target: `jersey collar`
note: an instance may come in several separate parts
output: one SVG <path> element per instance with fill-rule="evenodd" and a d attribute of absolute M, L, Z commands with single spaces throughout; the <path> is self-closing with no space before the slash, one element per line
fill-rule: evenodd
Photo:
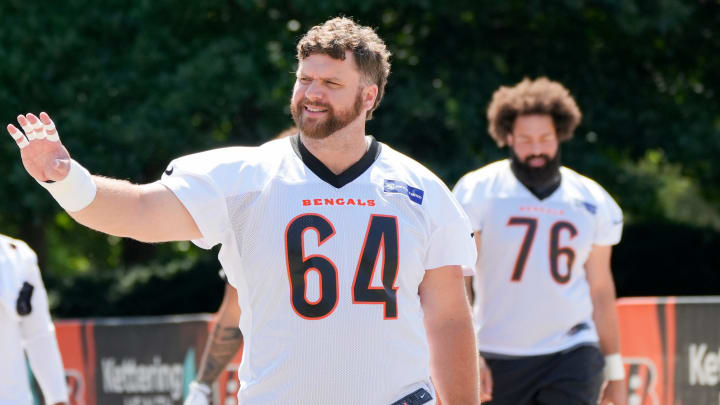
<path fill-rule="evenodd" d="M 295 153 L 310 170 L 322 180 L 336 188 L 340 188 L 356 179 L 361 175 L 373 164 L 380 154 L 381 145 L 370 135 L 370 145 L 366 153 L 358 161 L 343 172 L 339 174 L 335 174 L 329 169 L 306 148 L 301 141 L 299 133 L 290 138 L 290 142 Z"/>

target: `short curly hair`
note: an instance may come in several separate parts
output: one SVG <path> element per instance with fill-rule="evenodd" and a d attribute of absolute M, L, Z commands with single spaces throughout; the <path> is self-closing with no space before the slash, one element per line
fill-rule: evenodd
<path fill-rule="evenodd" d="M 357 66 L 365 81 L 369 84 L 376 84 L 378 88 L 378 93 L 373 106 L 367 113 L 366 119 L 371 119 L 372 113 L 378 106 L 384 94 L 385 87 L 390 73 L 390 64 L 389 60 L 391 55 L 384 42 L 371 27 L 361 26 L 348 17 L 337 17 L 311 28 L 301 39 L 297 45 L 297 57 L 300 61 L 313 54 L 325 54 L 335 59 L 344 60 L 346 51 L 352 52 Z"/>
<path fill-rule="evenodd" d="M 567 88 L 558 82 L 552 81 L 545 77 L 541 77 L 535 80 L 524 79 L 513 87 L 501 86 L 493 95 L 492 100 L 487 110 L 488 130 L 490 135 L 500 147 L 507 145 L 507 137 L 512 134 L 515 121 L 518 116 L 535 114 L 550 115 L 553 121 L 559 142 L 563 142 L 572 138 L 574 131 L 581 121 L 582 113 Z"/>

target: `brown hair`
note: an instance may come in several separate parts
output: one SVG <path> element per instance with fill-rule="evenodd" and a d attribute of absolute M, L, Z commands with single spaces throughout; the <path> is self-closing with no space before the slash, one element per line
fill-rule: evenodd
<path fill-rule="evenodd" d="M 581 121 L 582 115 L 574 99 L 566 88 L 558 82 L 552 81 L 545 77 L 534 80 L 524 79 L 513 87 L 502 86 L 494 93 L 487 112 L 489 134 L 501 148 L 507 143 L 507 136 L 512 134 L 515 121 L 518 116 L 536 114 L 551 115 L 559 141 L 562 142 L 572 138 L 575 129 Z"/>
<path fill-rule="evenodd" d="M 344 60 L 346 51 L 352 52 L 358 69 L 367 83 L 378 85 L 378 93 L 373 106 L 367 113 L 367 119 L 371 119 L 372 113 L 377 107 L 381 101 L 390 71 L 389 59 L 391 54 L 384 43 L 371 27 L 361 26 L 351 19 L 344 17 L 337 17 L 311 28 L 297 44 L 297 57 L 299 61 L 311 55 L 318 53 L 325 54 L 335 59 Z"/>

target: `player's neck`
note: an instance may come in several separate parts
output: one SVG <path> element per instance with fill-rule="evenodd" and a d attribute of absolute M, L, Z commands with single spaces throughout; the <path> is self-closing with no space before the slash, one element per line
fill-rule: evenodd
<path fill-rule="evenodd" d="M 365 121 L 360 122 L 353 122 L 347 126 L 325 138 L 321 139 L 312 138 L 305 136 L 301 133 L 301 141 L 307 150 L 327 167 L 331 171 L 335 174 L 339 174 L 343 172 L 361 159 L 367 151 L 368 145 L 365 135 Z"/>

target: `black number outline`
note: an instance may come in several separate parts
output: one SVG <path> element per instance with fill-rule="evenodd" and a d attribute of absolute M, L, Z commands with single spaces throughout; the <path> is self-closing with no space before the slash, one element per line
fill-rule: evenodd
<path fill-rule="evenodd" d="M 337 307 L 339 294 L 338 269 L 329 257 L 317 254 L 305 257 L 304 240 L 304 233 L 309 230 L 314 230 L 318 236 L 318 248 L 335 235 L 336 231 L 332 223 L 322 215 L 315 213 L 303 213 L 293 218 L 288 224 L 285 231 L 285 250 L 291 305 L 295 313 L 302 318 L 310 320 L 322 319 L 332 314 Z M 383 304 L 384 319 L 398 319 L 397 293 L 398 287 L 395 287 L 399 268 L 399 242 L 398 221 L 396 216 L 372 214 L 369 219 L 365 237 L 356 268 L 352 288 L 352 304 Z M 316 301 L 307 301 L 307 276 L 310 271 L 315 271 L 319 274 L 320 296 Z M 381 274 L 383 287 L 371 287 L 381 246 L 383 247 L 383 260 Z"/>
<path fill-rule="evenodd" d="M 572 223 L 565 221 L 557 221 L 552 225 L 550 233 L 551 234 L 549 250 L 550 267 L 553 278 L 558 284 L 565 284 L 570 280 L 572 269 L 576 255 L 575 251 L 570 247 L 560 247 L 559 244 L 560 232 L 567 229 L 570 233 L 570 241 L 577 235 L 578 231 Z M 567 272 L 564 276 L 560 274 L 558 260 L 561 255 L 567 255 Z"/>
<path fill-rule="evenodd" d="M 383 304 L 384 310 L 384 319 L 397 319 L 398 314 L 397 305 L 397 287 L 395 287 L 399 266 L 399 246 L 398 221 L 396 216 L 380 215 L 371 215 L 356 269 L 352 287 L 354 304 Z M 374 276 L 381 245 L 383 249 L 383 260 L 381 273 L 382 287 L 371 287 Z M 370 241 L 372 250 L 368 251 L 368 241 Z"/>
<path fill-rule="evenodd" d="M 333 224 L 326 218 L 319 214 L 301 214 L 292 219 L 286 228 L 285 235 L 285 245 L 286 261 L 290 291 L 291 304 L 297 315 L 305 319 L 312 320 L 322 319 L 333 313 L 337 306 L 339 293 L 338 274 L 335 264 L 325 256 L 316 254 L 306 257 L 304 246 L 304 233 L 309 230 L 315 230 L 318 235 L 318 247 L 329 240 L 336 233 Z M 308 302 L 306 293 L 307 285 L 307 275 L 311 271 L 318 272 L 320 283 L 320 297 L 314 302 Z M 328 266 L 332 269 L 332 273 L 328 271 Z M 330 276 L 330 281 L 324 278 Z M 330 286 L 335 285 L 334 291 Z"/>
<path fill-rule="evenodd" d="M 548 249 L 549 255 L 550 272 L 553 280 L 559 284 L 566 284 L 571 279 L 572 269 L 576 255 L 576 253 L 572 247 L 566 246 L 559 246 L 560 232 L 566 230 L 570 232 L 570 240 L 574 239 L 578 232 L 576 227 L 569 221 L 559 220 L 552 224 L 550 231 L 550 237 Z M 510 217 L 506 226 L 510 226 L 523 225 L 527 227 L 521 246 L 516 259 L 515 264 L 511 278 L 511 282 L 520 282 L 524 273 L 527 260 L 533 245 L 535 234 L 537 230 L 538 219 L 531 217 Z M 559 265 L 559 256 L 567 256 L 567 273 L 564 275 L 560 274 Z"/>
<path fill-rule="evenodd" d="M 534 237 L 537 230 L 538 219 L 530 217 L 510 217 L 506 226 L 526 225 L 527 227 L 524 238 L 517 256 L 513 272 L 511 278 L 511 282 L 517 282 L 521 281 L 527 260 L 534 241 Z"/>

